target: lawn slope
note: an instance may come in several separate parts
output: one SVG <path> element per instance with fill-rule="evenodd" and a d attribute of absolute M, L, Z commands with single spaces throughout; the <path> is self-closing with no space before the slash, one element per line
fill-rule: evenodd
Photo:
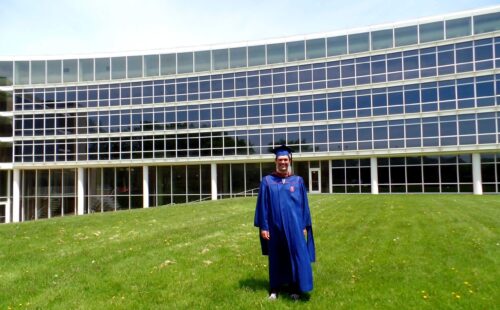
<path fill-rule="evenodd" d="M 314 265 L 315 288 L 309 299 L 295 303 L 285 296 L 274 302 L 267 301 L 267 259 L 261 255 L 256 230 L 253 226 L 254 198 L 231 199 L 165 207 L 80 216 L 14 224 L 0 225 L 0 309 L 48 309 L 96 309 L 229 308 L 252 309 L 258 307 L 284 308 L 294 306 L 316 309 L 365 309 L 369 308 L 418 309 L 452 308 L 457 309 L 493 309 L 499 305 L 500 277 L 500 197 L 463 195 L 312 195 L 310 199 L 318 261 Z"/>

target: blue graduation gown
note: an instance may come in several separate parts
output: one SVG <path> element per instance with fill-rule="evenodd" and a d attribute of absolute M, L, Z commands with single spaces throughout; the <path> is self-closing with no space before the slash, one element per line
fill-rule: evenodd
<path fill-rule="evenodd" d="M 267 230 L 270 234 L 270 241 L 261 238 L 262 254 L 269 256 L 269 268 L 270 288 L 274 289 L 286 284 L 296 285 L 301 292 L 307 292 L 313 290 L 313 280 L 311 263 L 315 261 L 315 250 L 310 211 L 305 187 L 303 179 L 299 176 L 281 177 L 273 174 L 262 178 L 255 213 L 254 225 L 262 230 Z M 302 232 L 307 229 L 307 240 Z"/>

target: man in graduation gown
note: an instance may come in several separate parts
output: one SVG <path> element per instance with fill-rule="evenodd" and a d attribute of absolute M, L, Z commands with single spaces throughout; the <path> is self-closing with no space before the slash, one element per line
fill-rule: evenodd
<path fill-rule="evenodd" d="M 274 148 L 276 168 L 274 172 L 262 179 L 258 196 L 255 215 L 254 225 L 260 229 L 260 238 L 262 249 L 262 254 L 269 256 L 270 299 L 277 299 L 279 289 L 287 285 L 293 294 L 289 295 L 294 299 L 298 299 L 301 293 L 310 292 L 313 288 L 313 280 L 311 263 L 315 261 L 315 250 L 311 218 L 306 189 L 302 178 L 291 173 L 292 150 L 284 145 Z"/>

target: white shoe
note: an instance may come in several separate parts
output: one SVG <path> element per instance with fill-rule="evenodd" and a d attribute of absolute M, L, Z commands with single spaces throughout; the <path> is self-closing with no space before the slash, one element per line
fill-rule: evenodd
<path fill-rule="evenodd" d="M 276 300 L 277 298 L 277 294 L 275 293 L 270 293 L 269 297 L 267 298 L 270 300 Z"/>

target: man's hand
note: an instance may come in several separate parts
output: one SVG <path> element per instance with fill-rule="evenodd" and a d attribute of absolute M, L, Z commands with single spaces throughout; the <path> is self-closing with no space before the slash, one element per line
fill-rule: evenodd
<path fill-rule="evenodd" d="M 261 230 L 260 233 L 261 237 L 266 240 L 270 240 L 270 236 L 269 231 L 263 230 Z"/>
<path fill-rule="evenodd" d="M 305 238 L 307 238 L 307 229 L 304 229 L 303 232 Z"/>

